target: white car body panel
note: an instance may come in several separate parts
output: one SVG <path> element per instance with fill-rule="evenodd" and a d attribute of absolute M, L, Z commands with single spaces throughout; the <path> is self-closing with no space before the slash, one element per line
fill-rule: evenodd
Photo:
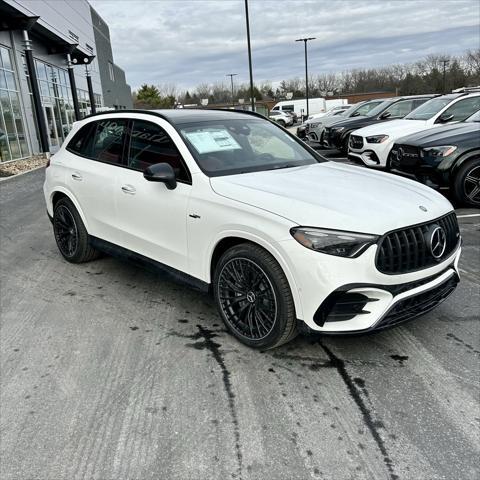
<path fill-rule="evenodd" d="M 383 291 L 377 295 L 382 297 L 370 315 L 345 322 L 331 322 L 320 328 L 312 319 L 321 302 L 333 291 L 345 284 L 397 285 L 422 279 L 441 272 L 450 266 L 449 272 L 456 272 L 460 247 L 443 261 L 429 268 L 400 275 L 385 275 L 375 268 L 376 244 L 370 247 L 357 258 L 344 258 L 309 250 L 294 240 L 290 233 L 291 228 L 300 225 L 369 233 L 381 235 L 391 230 L 433 220 L 451 211 L 453 207 L 445 198 L 433 190 L 415 182 L 388 174 L 327 162 L 308 166 L 208 178 L 200 169 L 176 129 L 165 120 L 149 114 L 116 112 L 100 118 L 135 118 L 147 120 L 163 127 L 176 144 L 192 176 L 192 185 L 178 183 L 176 190 L 168 190 L 164 184 L 146 181 L 141 172 L 78 157 L 64 148 L 79 128 L 95 118 L 78 122 L 46 170 L 44 192 L 49 214 L 53 215 L 52 197 L 58 192 L 66 194 L 76 206 L 89 234 L 118 245 L 174 268 L 206 283 L 211 283 L 211 261 L 216 246 L 224 239 L 238 237 L 258 244 L 270 253 L 283 269 L 291 290 L 298 318 L 317 331 L 354 331 L 371 328 L 397 299 Z M 125 185 L 135 187 L 135 194 L 127 194 L 121 189 Z M 82 181 L 72 180 L 71 175 L 77 171 L 83 176 Z"/>

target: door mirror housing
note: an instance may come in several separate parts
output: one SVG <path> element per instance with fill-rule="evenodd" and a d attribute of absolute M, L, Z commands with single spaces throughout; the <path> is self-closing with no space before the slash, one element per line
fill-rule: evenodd
<path fill-rule="evenodd" d="M 149 166 L 143 173 L 143 177 L 148 181 L 165 183 L 167 189 L 172 190 L 176 188 L 177 184 L 175 173 L 171 165 L 167 163 L 160 163 Z"/>
<path fill-rule="evenodd" d="M 389 112 L 385 112 L 380 115 L 380 119 L 386 119 L 390 117 L 391 117 L 391 113 Z"/>
<path fill-rule="evenodd" d="M 437 121 L 437 122 L 441 123 L 445 123 L 448 122 L 454 118 L 454 115 L 452 114 L 447 114 L 443 113 L 445 114 L 440 115 Z"/>

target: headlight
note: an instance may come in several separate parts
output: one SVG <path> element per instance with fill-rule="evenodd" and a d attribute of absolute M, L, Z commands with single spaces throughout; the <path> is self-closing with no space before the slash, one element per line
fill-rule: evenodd
<path fill-rule="evenodd" d="M 357 257 L 367 249 L 371 245 L 376 243 L 379 237 L 375 235 L 341 231 L 308 227 L 294 227 L 289 231 L 295 240 L 307 248 L 327 254 L 344 257 Z"/>
<path fill-rule="evenodd" d="M 345 128 L 345 127 L 336 127 L 338 128 L 333 128 L 332 131 L 339 133 L 337 132 L 341 132 L 346 129 Z"/>
<path fill-rule="evenodd" d="M 422 152 L 425 155 L 436 157 L 446 157 L 453 153 L 457 148 L 457 146 L 435 146 L 437 147 L 424 148 Z"/>
<path fill-rule="evenodd" d="M 377 135 L 373 136 L 366 137 L 367 143 L 382 143 L 388 139 L 390 137 L 387 135 Z"/>
<path fill-rule="evenodd" d="M 316 128 L 321 124 L 319 123 L 311 123 L 310 126 L 310 128 Z"/>

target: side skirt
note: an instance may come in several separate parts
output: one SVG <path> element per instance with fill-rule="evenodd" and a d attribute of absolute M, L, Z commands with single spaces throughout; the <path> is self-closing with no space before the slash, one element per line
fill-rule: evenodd
<path fill-rule="evenodd" d="M 210 292 L 210 284 L 176 269 L 147 257 L 97 237 L 89 236 L 89 242 L 94 248 L 114 257 L 125 259 L 132 263 L 155 273 L 162 273 L 169 280 L 187 285 L 192 288 L 204 292 Z"/>

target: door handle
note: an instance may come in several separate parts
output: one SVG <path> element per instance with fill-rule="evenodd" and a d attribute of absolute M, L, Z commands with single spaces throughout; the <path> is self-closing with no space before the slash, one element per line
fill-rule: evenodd
<path fill-rule="evenodd" d="M 124 193 L 128 194 L 133 195 L 136 193 L 136 188 L 131 185 L 130 185 L 126 184 L 128 185 L 123 185 L 121 188 Z"/>
<path fill-rule="evenodd" d="M 81 181 L 83 180 L 83 177 L 77 172 L 75 172 L 71 175 L 74 180 Z"/>

